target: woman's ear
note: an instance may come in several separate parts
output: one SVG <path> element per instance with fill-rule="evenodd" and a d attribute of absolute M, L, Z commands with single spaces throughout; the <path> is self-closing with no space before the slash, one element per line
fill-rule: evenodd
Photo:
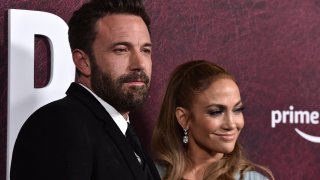
<path fill-rule="evenodd" d="M 85 76 L 89 76 L 91 75 L 91 71 L 89 58 L 87 54 L 83 51 L 79 49 L 74 49 L 72 53 L 74 63 L 76 67 L 81 73 L 81 74 Z"/>
<path fill-rule="evenodd" d="M 183 129 L 189 129 L 189 111 L 186 109 L 182 107 L 177 107 L 176 110 L 176 117 L 178 122 Z"/>

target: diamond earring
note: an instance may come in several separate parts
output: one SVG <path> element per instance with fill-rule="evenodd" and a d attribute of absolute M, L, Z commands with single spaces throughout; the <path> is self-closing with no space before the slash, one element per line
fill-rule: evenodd
<path fill-rule="evenodd" d="M 189 143 L 188 142 L 188 134 L 187 130 L 189 129 L 185 128 L 182 130 L 184 131 L 183 142 L 185 144 Z"/>

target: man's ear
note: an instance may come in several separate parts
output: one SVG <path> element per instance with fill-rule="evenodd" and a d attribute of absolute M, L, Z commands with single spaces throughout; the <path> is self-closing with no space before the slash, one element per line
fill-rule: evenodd
<path fill-rule="evenodd" d="M 177 107 L 176 110 L 176 117 L 178 122 L 183 129 L 189 129 L 189 111 L 186 109 L 182 107 Z"/>
<path fill-rule="evenodd" d="M 91 74 L 91 70 L 89 58 L 87 54 L 83 51 L 79 49 L 74 49 L 72 53 L 74 63 L 76 67 L 81 73 L 82 75 L 86 76 L 90 76 Z"/>

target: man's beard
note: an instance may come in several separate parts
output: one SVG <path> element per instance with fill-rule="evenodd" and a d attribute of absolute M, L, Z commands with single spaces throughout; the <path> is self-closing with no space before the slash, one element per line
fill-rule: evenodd
<path fill-rule="evenodd" d="M 105 72 L 102 72 L 101 68 L 97 66 L 94 59 L 92 59 L 92 63 L 91 72 L 92 74 L 91 79 L 91 83 L 93 91 L 101 98 L 112 106 L 121 113 L 130 111 L 135 109 L 144 103 L 147 97 L 150 85 L 150 81 L 148 76 L 142 71 L 134 71 L 128 74 L 125 74 L 114 80 L 112 78 L 110 74 Z M 146 85 L 138 86 L 123 86 L 126 82 L 138 81 L 136 80 L 143 81 Z"/>

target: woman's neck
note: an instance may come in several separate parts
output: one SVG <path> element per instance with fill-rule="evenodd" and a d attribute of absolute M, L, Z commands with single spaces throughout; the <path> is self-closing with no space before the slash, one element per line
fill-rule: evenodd
<path fill-rule="evenodd" d="M 201 152 L 203 153 L 188 151 L 187 154 L 189 158 L 191 161 L 191 165 L 185 172 L 183 178 L 189 180 L 202 180 L 205 172 L 208 167 L 213 163 L 218 161 L 219 160 L 223 157 L 223 153 L 213 153 Z"/>

